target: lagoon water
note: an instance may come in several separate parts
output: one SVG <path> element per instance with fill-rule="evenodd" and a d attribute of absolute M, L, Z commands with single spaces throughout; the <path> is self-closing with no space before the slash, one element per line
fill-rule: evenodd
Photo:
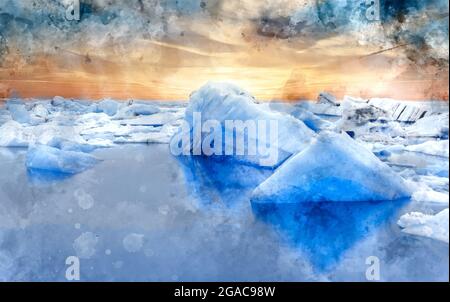
<path fill-rule="evenodd" d="M 448 244 L 430 239 L 403 234 L 396 223 L 400 215 L 411 210 L 413 202 L 406 200 L 393 202 L 363 203 L 269 204 L 251 204 L 249 197 L 255 186 L 272 172 L 228 163 L 176 158 L 171 155 L 167 145 L 126 145 L 97 150 L 93 153 L 103 160 L 92 169 L 70 177 L 39 172 L 29 173 L 25 167 L 25 149 L 0 148 L 0 280 L 25 281 L 66 281 L 66 257 L 75 256 L 80 258 L 81 281 L 358 281 L 366 281 L 367 258 L 373 256 L 380 260 L 380 277 L 382 281 L 448 281 Z M 448 165 L 448 161 L 439 161 L 436 166 Z"/>

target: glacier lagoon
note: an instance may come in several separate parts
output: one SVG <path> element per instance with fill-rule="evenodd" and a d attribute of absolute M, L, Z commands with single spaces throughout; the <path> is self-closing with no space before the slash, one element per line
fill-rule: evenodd
<path fill-rule="evenodd" d="M 274 116 L 286 127 L 279 146 L 284 158 L 279 167 L 263 167 L 251 158 L 186 156 L 171 155 L 169 144 L 186 112 L 186 103 L 136 102 L 118 102 L 107 100 L 97 103 L 68 100 L 61 98 L 28 102 L 11 100 L 0 113 L 0 280 L 31 281 L 66 281 L 66 258 L 74 256 L 80 259 L 80 281 L 366 281 L 367 259 L 380 259 L 380 281 L 448 281 L 448 104 L 440 102 L 415 103 L 400 101 L 411 115 L 389 115 L 393 100 L 365 101 L 347 97 L 339 103 L 320 102 L 280 103 L 253 103 L 252 97 L 237 88 L 219 85 L 198 93 L 191 104 L 206 114 L 225 114 L 263 117 Z M 334 168 L 315 163 L 315 155 L 325 148 L 311 149 L 316 139 L 330 139 L 349 164 L 359 162 L 357 176 L 348 183 L 348 165 L 336 165 L 332 174 L 347 181 L 328 184 L 326 169 Z M 395 180 L 397 187 L 390 196 L 401 196 L 395 192 L 411 191 L 410 198 L 380 201 L 373 198 L 375 189 L 380 192 L 377 173 L 384 170 L 382 187 Z M 328 187 L 325 194 L 313 202 L 296 200 L 307 192 L 317 196 L 316 182 Z M 367 187 L 369 200 L 363 200 L 345 189 L 358 183 Z M 322 182 L 300 178 L 312 169 L 319 169 Z M 297 129 L 303 140 L 294 141 L 290 129 Z M 224 97 L 232 110 L 222 107 Z M 283 188 L 283 200 L 279 199 L 278 188 Z M 363 173 L 374 173 L 366 180 Z M 342 196 L 352 197 L 347 201 L 340 200 Z"/>
<path fill-rule="evenodd" d="M 381 262 L 381 281 L 411 280 L 445 280 L 448 276 L 448 244 L 427 238 L 410 236 L 402 232 L 396 223 L 401 214 L 424 206 L 414 201 L 298 204 L 251 204 L 250 197 L 252 190 L 269 172 L 250 167 L 235 166 L 225 163 L 176 158 L 168 152 L 168 145 L 127 145 L 93 151 L 104 160 L 88 171 L 72 176 L 40 172 L 29 173 L 25 168 L 26 151 L 18 148 L 3 149 L 0 153 L 1 172 L 0 209 L 0 276 L 2 280 L 65 281 L 65 258 L 74 255 L 80 257 L 82 281 L 202 281 L 241 281 L 341 281 L 348 280 L 365 281 L 366 257 L 377 256 Z M 448 165 L 448 160 L 422 155 L 421 159 L 437 165 Z M 257 176 L 245 182 L 238 181 L 240 173 Z M 223 171 L 213 178 L 205 177 L 212 171 Z"/>

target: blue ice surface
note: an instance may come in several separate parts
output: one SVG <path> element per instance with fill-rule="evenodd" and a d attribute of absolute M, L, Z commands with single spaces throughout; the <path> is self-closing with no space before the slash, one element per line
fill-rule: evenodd
<path fill-rule="evenodd" d="M 252 209 L 257 217 L 272 225 L 286 235 L 291 244 L 305 252 L 317 271 L 329 270 L 338 263 L 344 253 L 360 240 L 367 237 L 381 226 L 389 222 L 409 200 L 404 199 L 395 201 L 349 202 L 269 203 L 252 202 Z"/>
<path fill-rule="evenodd" d="M 251 202 L 252 210 L 256 218 L 273 226 L 285 237 L 287 243 L 305 253 L 318 272 L 322 272 L 330 269 L 340 260 L 341 256 L 357 242 L 374 232 L 381 226 L 392 219 L 395 215 L 410 199 L 403 199 L 392 201 L 332 202 L 320 202 L 314 201 L 296 203 L 293 195 L 288 202 Z M 182 165 L 188 185 L 204 206 L 224 204 L 231 209 L 243 202 L 248 202 L 252 192 L 260 183 L 270 177 L 273 173 L 273 169 L 262 169 L 255 166 L 246 165 L 236 161 L 231 157 L 211 158 L 199 156 L 177 158 Z M 350 187 L 348 182 L 337 179 L 328 179 L 324 182 L 317 182 L 315 186 L 323 191 L 330 187 L 338 187 L 352 192 L 356 195 L 366 193 L 360 191 L 365 189 L 357 185 Z M 332 186 L 328 181 L 333 182 Z"/>
<path fill-rule="evenodd" d="M 79 173 L 94 166 L 95 164 L 99 162 L 99 159 L 89 154 L 75 151 L 67 151 L 44 145 L 37 145 L 29 148 L 27 153 L 26 166 L 29 170 L 41 170 L 64 174 L 74 174 Z"/>
<path fill-rule="evenodd" d="M 345 134 L 340 134 L 332 132 L 322 132 L 316 141 L 303 151 L 293 156 L 277 169 L 272 176 L 258 186 L 252 197 L 252 201 L 289 203 L 294 202 L 321 202 L 334 201 L 338 202 L 395 200 L 410 197 L 410 192 L 408 186 L 400 176 L 368 150 Z"/>
<path fill-rule="evenodd" d="M 254 165 L 243 163 L 230 156 L 216 156 L 212 157 L 200 156 L 180 156 L 176 157 L 183 171 L 191 192 L 196 195 L 201 202 L 206 205 L 219 201 L 224 204 L 231 207 L 236 204 L 244 198 L 248 198 L 254 188 L 255 188 L 263 181 L 273 173 L 273 169 L 261 167 Z"/>

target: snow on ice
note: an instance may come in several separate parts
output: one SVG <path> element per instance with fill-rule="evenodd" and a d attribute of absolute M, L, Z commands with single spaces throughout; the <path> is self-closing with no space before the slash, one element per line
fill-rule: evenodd
<path fill-rule="evenodd" d="M 427 237 L 449 243 L 449 209 L 446 209 L 434 215 L 429 215 L 417 212 L 408 213 L 404 215 L 399 219 L 398 224 L 402 229 L 403 232 L 409 234 L 419 236 Z"/>

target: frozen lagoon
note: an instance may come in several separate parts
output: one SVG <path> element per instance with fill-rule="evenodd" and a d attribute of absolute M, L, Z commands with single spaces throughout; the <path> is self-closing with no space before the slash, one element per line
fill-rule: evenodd
<path fill-rule="evenodd" d="M 214 161 L 192 158 L 177 158 L 171 155 L 166 138 L 177 124 L 172 116 L 180 117 L 184 106 L 160 106 L 164 114 L 153 113 L 146 116 L 115 119 L 101 113 L 85 112 L 73 120 L 83 106 L 59 99 L 65 109 L 50 114 L 50 120 L 44 123 L 40 119 L 47 111 L 33 107 L 35 113 L 31 118 L 21 109 L 18 116 L 38 125 L 17 130 L 22 134 L 22 141 L 15 140 L 17 136 L 6 137 L 10 142 L 24 144 L 29 139 L 41 139 L 48 129 L 35 129 L 50 123 L 76 128 L 89 145 L 104 145 L 108 139 L 116 143 L 110 148 L 100 148 L 91 153 L 102 161 L 82 173 L 71 176 L 51 172 L 27 171 L 25 164 L 27 148 L 0 148 L 0 280 L 65 281 L 66 258 L 74 255 L 81 259 L 81 281 L 366 281 L 366 259 L 373 255 L 380 259 L 381 281 L 448 281 L 448 243 L 423 236 L 414 233 L 414 225 L 409 225 L 402 231 L 397 222 L 403 214 L 414 212 L 434 214 L 448 207 L 440 196 L 448 196 L 448 157 L 440 151 L 433 155 L 422 153 L 430 148 L 408 147 L 436 141 L 434 137 L 423 138 L 403 136 L 392 138 L 390 129 L 398 130 L 397 124 L 382 122 L 357 125 L 356 139 L 418 188 L 411 200 L 391 202 L 376 202 L 277 204 L 250 202 L 252 190 L 272 174 L 270 170 L 234 164 L 227 161 Z M 273 110 L 286 111 L 283 104 L 270 104 Z M 404 128 L 416 127 L 414 134 L 420 132 L 420 122 Z M 327 121 L 336 122 L 336 116 L 322 115 Z M 5 112 L 0 112 L 4 123 L 11 119 Z M 110 110 L 114 103 L 106 102 L 104 112 Z M 120 144 L 127 143 L 158 142 L 162 144 Z M 62 144 L 69 149 L 80 145 Z M 76 111 L 67 118 L 65 111 Z"/>

